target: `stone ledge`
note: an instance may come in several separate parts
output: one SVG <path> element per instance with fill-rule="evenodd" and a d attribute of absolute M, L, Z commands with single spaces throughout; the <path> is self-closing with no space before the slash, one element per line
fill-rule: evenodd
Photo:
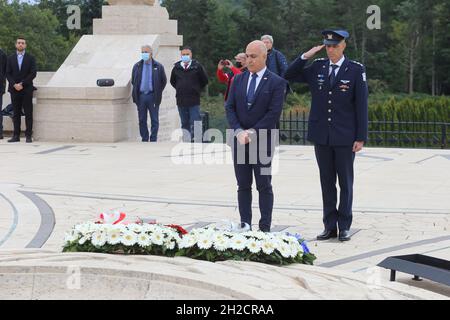
<path fill-rule="evenodd" d="M 288 267 L 280 267 L 248 262 L 238 262 L 230 261 L 218 263 L 212 263 L 184 258 L 169 258 L 154 256 L 127 256 L 85 253 L 61 253 L 44 250 L 12 250 L 0 252 L 0 298 L 19 297 L 27 299 L 72 299 L 76 298 L 89 299 L 109 299 L 113 298 L 130 299 L 267 299 L 275 300 L 294 299 L 445 299 L 444 296 L 398 283 L 382 283 L 376 288 L 371 288 L 363 278 L 351 273 L 311 266 L 299 265 L 292 265 Z M 82 290 L 71 290 L 67 288 L 67 283 L 73 269 L 81 271 L 80 284 Z"/>

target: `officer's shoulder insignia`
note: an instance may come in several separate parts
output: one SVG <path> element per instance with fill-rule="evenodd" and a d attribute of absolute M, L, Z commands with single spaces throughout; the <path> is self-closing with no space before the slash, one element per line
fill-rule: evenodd
<path fill-rule="evenodd" d="M 350 60 L 351 63 L 356 64 L 362 67 L 363 67 L 365 66 L 361 63 L 353 60 Z"/>

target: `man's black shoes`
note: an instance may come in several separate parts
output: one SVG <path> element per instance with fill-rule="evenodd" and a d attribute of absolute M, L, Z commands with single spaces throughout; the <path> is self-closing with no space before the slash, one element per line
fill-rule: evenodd
<path fill-rule="evenodd" d="M 317 236 L 317 240 L 327 240 L 333 238 L 337 238 L 337 230 L 324 230 L 322 233 Z"/>
<path fill-rule="evenodd" d="M 16 136 L 13 136 L 12 138 L 8 140 L 8 143 L 20 142 L 20 138 Z"/>
<path fill-rule="evenodd" d="M 26 143 L 32 143 L 32 138 L 30 137 L 26 137 Z"/>
<path fill-rule="evenodd" d="M 343 230 L 339 232 L 339 235 L 338 240 L 341 241 L 349 241 L 351 238 L 349 230 Z"/>

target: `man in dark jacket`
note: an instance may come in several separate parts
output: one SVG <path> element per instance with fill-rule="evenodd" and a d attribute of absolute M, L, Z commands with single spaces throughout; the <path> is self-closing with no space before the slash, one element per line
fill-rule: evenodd
<path fill-rule="evenodd" d="M 183 142 L 191 142 L 194 137 L 196 142 L 201 142 L 202 140 L 200 108 L 200 94 L 203 89 L 208 83 L 208 78 L 204 68 L 200 63 L 195 60 L 192 60 L 192 49 L 189 47 L 183 47 L 181 51 L 181 61 L 176 62 L 171 74 L 170 83 L 176 90 L 176 94 L 177 104 L 183 131 Z M 199 132 L 200 133 L 194 136 L 194 123 L 197 123 L 195 132 Z"/>
<path fill-rule="evenodd" d="M 283 77 L 288 67 L 288 63 L 286 58 L 280 51 L 276 50 L 273 46 L 274 41 L 272 35 L 265 35 L 261 37 L 261 41 L 263 41 L 268 51 L 267 61 L 266 64 L 268 69 L 281 77 Z"/>
<path fill-rule="evenodd" d="M 167 83 L 167 79 L 163 65 L 152 58 L 152 49 L 150 45 L 144 45 L 141 49 L 141 55 L 142 59 L 134 65 L 132 72 L 132 79 L 131 81 L 133 86 L 132 93 L 133 102 L 137 105 L 138 113 L 140 134 L 143 142 L 156 142 L 159 126 L 159 109 L 161 102 L 163 92 Z M 147 116 L 148 112 L 150 113 L 151 123 L 151 135 L 149 136 L 147 121 Z"/>
<path fill-rule="evenodd" d="M 3 104 L 3 94 L 5 93 L 6 81 L 6 69 L 7 57 L 5 53 L 0 49 L 0 140 L 3 139 L 3 117 L 1 114 L 1 112 Z"/>
<path fill-rule="evenodd" d="M 16 41 L 16 53 L 15 53 L 8 57 L 7 63 L 6 74 L 9 84 L 8 90 L 10 93 L 14 111 L 13 121 L 14 127 L 13 137 L 8 142 L 20 142 L 21 120 L 21 110 L 23 109 L 25 114 L 26 128 L 25 134 L 27 143 L 32 143 L 33 107 L 32 101 L 34 89 L 33 80 L 37 75 L 35 58 L 29 54 L 25 52 L 26 46 L 26 40 L 20 36 Z"/>

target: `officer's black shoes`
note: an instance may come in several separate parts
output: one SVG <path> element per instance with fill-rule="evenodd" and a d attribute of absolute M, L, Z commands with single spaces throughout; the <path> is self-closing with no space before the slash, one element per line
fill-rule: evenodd
<path fill-rule="evenodd" d="M 338 241 L 349 241 L 351 238 L 349 230 L 342 230 L 342 231 L 340 230 L 338 239 L 340 240 Z"/>
<path fill-rule="evenodd" d="M 333 238 L 338 238 L 339 241 L 349 241 L 351 238 L 349 230 L 341 230 L 338 236 L 337 230 L 323 230 L 325 231 L 317 236 L 317 240 L 327 240 Z"/>
<path fill-rule="evenodd" d="M 32 143 L 32 138 L 30 137 L 26 137 L 26 143 Z"/>
<path fill-rule="evenodd" d="M 4 136 L 2 135 L 0 135 L 0 140 L 3 140 L 4 138 Z"/>
<path fill-rule="evenodd" d="M 322 233 L 317 236 L 317 240 L 327 240 L 333 238 L 337 238 L 337 230 L 324 230 Z"/>
<path fill-rule="evenodd" d="M 260 226 L 259 229 L 260 231 L 266 233 L 270 233 L 270 227 L 264 226 Z"/>
<path fill-rule="evenodd" d="M 8 140 L 8 144 L 9 143 L 19 142 L 20 140 L 20 138 L 16 136 L 13 136 L 12 138 Z"/>

